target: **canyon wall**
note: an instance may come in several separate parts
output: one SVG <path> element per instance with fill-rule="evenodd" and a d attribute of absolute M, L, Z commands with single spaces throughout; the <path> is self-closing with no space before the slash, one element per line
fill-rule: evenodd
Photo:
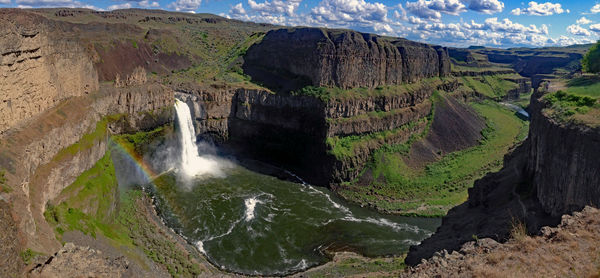
<path fill-rule="evenodd" d="M 541 93 L 534 96 L 530 106 L 532 110 L 537 112 L 532 114 L 529 141 L 530 147 L 528 151 L 528 158 L 526 168 L 526 174 L 530 179 L 531 185 L 535 190 L 538 199 L 545 212 L 554 216 L 558 216 L 582 209 L 585 205 L 600 206 L 600 162 L 598 158 L 600 154 L 600 128 L 591 128 L 583 125 L 571 124 L 562 124 L 545 114 L 543 108 L 551 105 L 540 98 Z"/>
<path fill-rule="evenodd" d="M 531 123 L 528 138 L 510 154 L 505 157 L 503 169 L 496 173 L 491 173 L 476 182 L 470 190 L 467 202 L 452 209 L 443 219 L 436 233 L 417 246 L 412 246 L 405 261 L 411 265 L 419 264 L 422 259 L 430 258 L 435 252 L 445 249 L 449 251 L 458 250 L 462 244 L 475 238 L 489 237 L 502 242 L 507 239 L 513 226 L 519 223 L 524 223 L 529 233 L 538 234 L 542 226 L 551 226 L 559 223 L 561 215 L 582 209 L 586 205 L 600 206 L 600 197 L 599 176 L 600 162 L 597 158 L 600 153 L 598 145 L 600 141 L 600 130 L 574 124 L 563 125 L 557 122 L 544 113 L 544 108 L 547 104 L 543 99 L 544 92 L 539 91 L 532 96 L 530 107 Z"/>
<path fill-rule="evenodd" d="M 14 190 L 10 196 L 11 203 L 17 216 L 16 222 L 22 237 L 23 245 L 36 250 L 51 253 L 61 246 L 55 239 L 54 233 L 45 221 L 43 214 L 47 202 L 57 197 L 60 192 L 74 181 L 80 174 L 94 165 L 106 152 L 111 134 L 151 129 L 172 121 L 173 90 L 154 83 L 126 88 L 103 88 L 98 93 L 69 99 L 44 112 L 19 128 L 12 130 L 0 148 L 0 167 L 7 170 L 9 184 L 14 185 Z"/>
<path fill-rule="evenodd" d="M 296 173 L 312 184 L 327 186 L 356 178 L 369 160 L 374 151 L 386 145 L 402 144 L 412 136 L 420 135 L 431 126 L 435 127 L 429 147 L 438 145 L 441 150 L 424 148 L 423 151 L 447 153 L 476 144 L 480 138 L 480 132 L 485 126 L 483 120 L 461 102 L 449 97 L 441 97 L 438 102 L 439 108 L 433 116 L 434 104 L 432 98 L 434 91 L 454 87 L 439 80 L 435 82 L 421 82 L 408 86 L 406 90 L 401 92 L 374 94 L 323 101 L 314 97 L 272 93 L 264 90 L 231 88 L 201 87 L 188 84 L 178 87 L 176 96 L 190 105 L 198 138 L 224 145 L 242 155 L 279 165 Z M 328 139 L 339 140 L 347 137 L 356 138 L 362 142 L 351 148 L 352 155 L 335 156 Z M 455 132 L 459 126 L 469 131 Z M 386 132 L 385 136 L 381 135 L 373 136 L 379 132 Z M 445 138 L 453 141 L 448 144 L 444 143 Z M 431 125 L 433 119 L 438 122 Z"/>
<path fill-rule="evenodd" d="M 30 13 L 17 12 L 13 10 L 1 10 L 0 15 L 0 80 L 0 135 L 4 133 L 8 128 L 23 122 L 58 104 L 65 99 L 90 93 L 98 89 L 98 80 L 96 71 L 84 48 L 75 41 L 64 38 L 58 33 L 49 31 L 47 19 Z"/>
<path fill-rule="evenodd" d="M 450 61 L 446 48 L 418 43 L 402 39 L 393 39 L 347 30 L 335 30 L 315 28 L 295 28 L 269 31 L 261 42 L 249 48 L 245 55 L 244 70 L 256 80 L 277 91 L 286 91 L 299 88 L 307 85 L 344 88 L 367 87 L 415 82 L 424 78 L 446 76 L 450 74 Z M 284 78 L 288 82 L 281 82 L 280 78 Z"/>
<path fill-rule="evenodd" d="M 0 195 L 0 201 L 5 200 L 10 204 L 13 223 L 7 224 L 17 227 L 17 240 L 0 243 L 21 251 L 27 248 L 41 252 L 52 253 L 60 247 L 53 231 L 46 222 L 43 213 L 48 202 L 55 198 L 83 172 L 89 169 L 106 153 L 111 134 L 148 130 L 172 121 L 173 90 L 158 83 L 149 82 L 117 88 L 108 83 L 100 85 L 93 53 L 86 48 L 78 37 L 75 24 L 53 21 L 32 12 L 12 9 L 0 11 L 0 89 L 3 93 L 0 97 L 0 170 L 5 172 L 7 181 Z"/>

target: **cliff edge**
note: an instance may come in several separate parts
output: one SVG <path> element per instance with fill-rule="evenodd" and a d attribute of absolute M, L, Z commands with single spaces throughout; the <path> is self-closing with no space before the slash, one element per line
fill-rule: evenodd
<path fill-rule="evenodd" d="M 276 91 L 288 91 L 306 86 L 351 88 L 360 87 L 373 87 L 415 82 L 428 77 L 442 77 L 450 74 L 450 59 L 446 48 L 419 43 L 397 38 L 389 38 L 347 30 L 339 30 L 315 28 L 292 28 L 269 31 L 260 43 L 254 45 L 248 49 L 244 58 L 244 71 L 257 81 Z"/>
<path fill-rule="evenodd" d="M 559 223 L 561 215 L 580 210 L 587 205 L 600 206 L 600 187 L 598 186 L 600 163 L 596 158 L 600 153 L 600 130 L 576 124 L 561 124 L 544 113 L 549 104 L 543 97 L 545 92 L 540 91 L 533 94 L 530 105 L 531 121 L 528 139 L 511 153 L 505 157 L 503 169 L 496 173 L 492 173 L 477 181 L 474 187 L 469 190 L 469 198 L 465 203 L 450 210 L 435 234 L 417 246 L 412 246 L 406 260 L 407 264 L 415 265 L 430 257 L 437 251 L 444 249 L 450 251 L 459 249 L 462 244 L 477 238 L 491 238 L 501 242 L 507 239 L 513 226 L 519 223 L 524 223 L 529 234 L 538 234 L 542 226 L 554 226 Z"/>

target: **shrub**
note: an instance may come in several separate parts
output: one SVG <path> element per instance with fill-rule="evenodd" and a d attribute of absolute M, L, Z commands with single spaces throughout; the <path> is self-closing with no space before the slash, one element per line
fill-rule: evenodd
<path fill-rule="evenodd" d="M 518 219 L 513 218 L 510 231 L 510 237 L 518 241 L 520 241 L 524 240 L 527 236 L 527 229 L 526 224 L 522 221 Z"/>
<path fill-rule="evenodd" d="M 600 46 L 600 41 L 595 44 L 595 45 L 591 47 L 587 54 L 584 57 L 582 61 L 582 66 L 584 71 L 592 73 L 596 73 L 600 72 L 600 51 L 599 44 Z"/>

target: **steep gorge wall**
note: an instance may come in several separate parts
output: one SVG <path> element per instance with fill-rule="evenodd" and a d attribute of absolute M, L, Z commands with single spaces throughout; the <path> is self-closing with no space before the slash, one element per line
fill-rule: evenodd
<path fill-rule="evenodd" d="M 94 58 L 81 43 L 76 32 L 64 33 L 66 24 L 52 21 L 28 11 L 12 10 L 0 10 L 0 89 L 3 93 L 0 97 L 0 170 L 6 171 L 8 191 L 0 193 L 0 199 L 10 203 L 14 224 L 18 232 L 18 241 L 0 243 L 21 250 L 27 248 L 51 254 L 61 246 L 43 216 L 46 204 L 54 198 L 83 172 L 93 166 L 106 152 L 111 134 L 151 129 L 172 121 L 173 91 L 163 85 L 150 83 L 120 88 L 116 88 L 111 84 L 99 85 L 97 70 L 93 62 Z"/>
<path fill-rule="evenodd" d="M 473 240 L 473 236 L 480 238 L 488 237 L 501 241 L 508 239 L 512 226 L 518 221 L 525 223 L 529 233 L 537 234 L 541 227 L 559 224 L 561 215 L 582 209 L 586 205 L 600 206 L 600 192 L 598 171 L 600 162 L 597 158 L 599 154 L 600 130 L 574 125 L 561 125 L 544 114 L 545 103 L 541 98 L 545 92 L 537 92 L 532 97 L 530 107 L 531 120 L 529 136 L 522 145 L 505 157 L 504 166 L 499 172 L 489 174 L 475 182 L 474 187 L 470 189 L 468 201 L 450 210 L 435 234 L 417 246 L 412 246 L 406 260 L 408 264 L 414 265 L 432 256 L 435 252 L 445 249 L 449 251 L 458 250 L 463 243 Z"/>
<path fill-rule="evenodd" d="M 3 9 L 0 13 L 0 92 L 0 135 L 12 126 L 23 122 L 56 105 L 61 101 L 70 97 L 83 95 L 98 90 L 98 80 L 96 71 L 84 48 L 74 41 L 62 38 L 60 34 L 52 34 L 47 25 L 47 20 L 39 16 L 29 13 Z"/>
<path fill-rule="evenodd" d="M 370 34 L 366 34 L 348 30 L 331 30 L 315 28 L 295 28 L 269 31 L 261 42 L 249 48 L 244 58 L 244 70 L 255 79 L 277 91 L 285 91 L 299 88 L 307 85 L 344 88 L 367 87 L 413 82 L 430 77 L 447 76 L 450 72 L 450 60 L 446 48 L 418 43 L 402 39 L 393 40 Z M 280 77 L 288 80 L 287 84 L 281 84 Z"/>
<path fill-rule="evenodd" d="M 372 152 L 386 144 L 399 144 L 408 140 L 411 135 L 422 133 L 427 126 L 427 121 L 422 121 L 432 113 L 432 103 L 430 99 L 435 89 L 431 84 L 424 82 L 415 85 L 405 93 L 376 95 L 334 100 L 324 102 L 314 97 L 285 94 L 276 94 L 261 90 L 226 88 L 200 88 L 192 86 L 183 86 L 178 89 L 177 97 L 188 103 L 191 108 L 198 137 L 222 143 L 241 153 L 276 164 L 293 171 L 313 184 L 328 185 L 354 179 L 367 162 Z M 328 137 L 362 136 L 381 131 L 392 131 L 396 133 L 383 139 L 370 140 L 354 151 L 355 155 L 341 159 L 330 154 L 330 147 L 326 142 Z M 406 130 L 398 130 L 405 125 Z M 409 123 L 416 126 L 406 127 Z"/>
<path fill-rule="evenodd" d="M 543 94 L 539 93 L 532 98 L 530 109 L 537 112 L 532 115 L 529 142 L 528 158 L 526 169 L 526 174 L 530 179 L 531 185 L 535 190 L 537 198 L 545 211 L 553 216 L 558 216 L 578 210 L 587 205 L 600 206 L 600 162 L 598 158 L 600 154 L 600 128 L 594 128 L 573 124 L 561 124 L 544 113 L 544 107 L 550 105 L 539 97 Z"/>
<path fill-rule="evenodd" d="M 57 197 L 60 192 L 74 181 L 81 173 L 90 168 L 106 153 L 110 134 L 150 129 L 172 121 L 173 91 L 161 85 L 149 84 L 127 88 L 105 88 L 96 94 L 78 97 L 64 101 L 58 106 L 43 113 L 30 122 L 11 132 L 0 148 L 0 167 L 7 170 L 9 184 L 15 185 L 10 200 L 18 217 L 17 224 L 22 234 L 23 244 L 35 250 L 51 253 L 60 246 L 54 237 L 54 233 L 45 221 L 43 214 L 47 202 Z M 105 119 L 110 115 L 115 115 L 112 120 Z"/>

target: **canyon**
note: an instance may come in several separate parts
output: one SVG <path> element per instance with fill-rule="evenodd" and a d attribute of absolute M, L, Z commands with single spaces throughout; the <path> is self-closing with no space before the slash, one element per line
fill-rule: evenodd
<path fill-rule="evenodd" d="M 549 235 L 541 227 L 559 225 L 562 215 L 583 209 L 586 205 L 599 206 L 598 176 L 599 128 L 558 122 L 545 112 L 550 105 L 544 98 L 547 85 L 559 69 L 576 71 L 584 49 L 455 49 L 347 30 L 315 28 L 286 28 L 227 19 L 211 15 L 188 15 L 158 11 L 123 10 L 102 12 L 79 9 L 0 10 L 0 16 L 0 92 L 0 168 L 6 180 L 0 183 L 0 246 L 5 255 L 0 260 L 0 276 L 55 276 L 62 269 L 80 269 L 83 265 L 69 265 L 69 259 L 86 257 L 98 267 L 93 271 L 118 275 L 165 276 L 228 275 L 209 263 L 204 255 L 159 218 L 161 207 L 144 194 L 124 203 L 122 188 L 116 181 L 101 197 L 88 192 L 95 175 L 87 174 L 103 164 L 115 171 L 110 155 L 122 150 L 141 161 L 152 156 L 152 149 L 175 137 L 175 98 L 189 106 L 196 140 L 210 142 L 241 161 L 256 160 L 288 171 L 271 171 L 292 181 L 296 177 L 313 185 L 322 186 L 362 206 L 393 214 L 435 216 L 445 215 L 437 232 L 409 250 L 405 261 L 410 265 L 433 265 L 441 250 L 458 251 L 475 238 L 491 238 L 502 243 L 510 238 L 514 221 L 523 222 L 529 234 Z M 424 193 L 448 195 L 451 202 L 443 206 L 420 203 L 413 208 L 392 206 L 408 200 L 386 194 L 398 181 L 383 175 L 379 167 L 398 164 L 403 179 L 421 175 L 460 152 L 468 153 L 494 138 L 494 124 L 481 111 L 496 111 L 520 125 L 510 139 L 497 149 L 508 150 L 502 166 L 492 159 L 456 180 L 450 178 L 435 186 L 453 186 Z M 528 99 L 531 92 L 529 134 L 520 138 L 527 125 L 506 109 L 502 110 L 496 102 Z M 119 211 L 127 207 L 139 230 L 122 228 Z M 84 215 L 77 223 L 63 222 L 62 209 Z M 589 207 L 580 218 L 596 212 Z M 73 187 L 91 176 L 82 188 Z M 164 173 L 155 173 L 148 178 L 155 179 Z"/>

